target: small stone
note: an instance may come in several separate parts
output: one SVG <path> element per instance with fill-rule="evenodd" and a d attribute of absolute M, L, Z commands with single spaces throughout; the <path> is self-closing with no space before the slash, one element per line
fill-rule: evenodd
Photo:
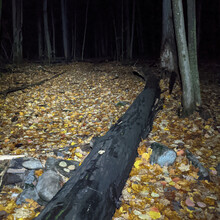
<path fill-rule="evenodd" d="M 206 206 L 206 204 L 202 202 L 197 202 L 197 205 L 202 208 L 205 208 Z"/>
<path fill-rule="evenodd" d="M 63 170 L 68 173 L 71 171 L 67 168 L 64 168 Z"/>
<path fill-rule="evenodd" d="M 67 163 L 65 161 L 61 161 L 59 164 L 60 167 L 67 167 Z"/>
<path fill-rule="evenodd" d="M 28 169 L 35 169 L 33 170 L 38 169 L 42 169 L 43 167 L 40 161 L 40 160 L 32 158 L 31 159 L 26 161 L 22 163 L 22 166 Z"/>
<path fill-rule="evenodd" d="M 71 170 L 75 170 L 76 166 L 75 168 L 75 165 L 72 165 L 68 166 L 68 169 Z"/>
<path fill-rule="evenodd" d="M 195 205 L 195 203 L 189 198 L 187 198 L 185 202 L 187 206 L 194 207 Z"/>

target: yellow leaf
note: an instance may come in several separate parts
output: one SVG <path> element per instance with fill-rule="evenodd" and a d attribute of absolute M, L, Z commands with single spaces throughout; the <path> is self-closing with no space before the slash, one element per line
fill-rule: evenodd
<path fill-rule="evenodd" d="M 176 183 L 172 181 L 168 183 L 170 184 L 168 185 L 175 186 Z"/>
<path fill-rule="evenodd" d="M 77 153 L 76 151 L 75 155 L 80 158 L 83 156 L 81 153 Z"/>
<path fill-rule="evenodd" d="M 142 163 L 143 162 L 139 159 L 138 158 L 134 164 L 134 167 L 138 169 L 139 167 L 140 169 L 140 166 Z"/>
<path fill-rule="evenodd" d="M 9 203 L 8 204 L 5 209 L 5 210 L 7 213 L 11 213 L 17 206 L 14 200 L 13 200 Z"/>
<path fill-rule="evenodd" d="M 132 190 L 131 188 L 127 188 L 127 190 L 130 194 Z"/>
<path fill-rule="evenodd" d="M 208 126 L 207 124 L 204 128 L 207 130 L 211 129 L 210 128 L 209 124 Z"/>
<path fill-rule="evenodd" d="M 35 173 L 35 175 L 39 177 L 40 176 L 43 174 L 43 170 L 41 168 L 40 170 L 36 170 Z"/>
<path fill-rule="evenodd" d="M 165 131 L 169 131 L 169 128 L 165 127 L 164 129 Z"/>
<path fill-rule="evenodd" d="M 160 212 L 150 211 L 149 210 L 148 215 L 153 219 L 157 219 L 161 217 L 161 216 Z"/>
<path fill-rule="evenodd" d="M 143 160 L 144 158 L 147 162 L 149 160 L 150 156 L 150 154 L 148 153 L 144 153 L 141 155 Z"/>
<path fill-rule="evenodd" d="M 123 211 L 123 209 L 122 205 L 119 209 L 119 212 L 122 213 Z"/>
<path fill-rule="evenodd" d="M 73 142 L 72 141 L 71 146 L 76 145 L 76 144 L 77 143 Z"/>
<path fill-rule="evenodd" d="M 0 211 L 3 211 L 5 208 L 1 203 L 0 206 Z"/>

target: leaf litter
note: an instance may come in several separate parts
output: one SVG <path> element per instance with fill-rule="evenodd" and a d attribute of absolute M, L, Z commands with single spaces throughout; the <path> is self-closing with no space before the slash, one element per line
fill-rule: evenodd
<path fill-rule="evenodd" d="M 118 63 L 93 64 L 89 63 L 75 63 L 66 65 L 42 66 L 38 64 L 26 64 L 17 68 L 12 66 L 13 72 L 1 77 L 0 92 L 20 85 L 31 84 L 51 78 L 51 74 L 63 74 L 42 84 L 8 94 L 6 98 L 0 97 L 0 146 L 0 155 L 25 155 L 31 157 L 38 158 L 44 163 L 49 156 L 55 157 L 53 150 L 72 146 L 71 150 L 66 154 L 65 159 L 76 160 L 81 163 L 88 153 L 81 151 L 79 146 L 89 143 L 93 137 L 104 135 L 109 129 L 124 113 L 144 87 L 144 81 L 132 75 L 132 68 L 128 66 L 123 66 Z M 163 110 L 158 113 L 154 121 L 152 130 L 147 139 L 142 141 L 138 149 L 138 156 L 122 193 L 121 199 L 121 207 L 117 209 L 113 218 L 114 220 L 133 219 L 218 219 L 220 211 L 220 199 L 219 178 L 217 174 L 216 167 L 220 160 L 219 109 L 219 88 L 214 84 L 210 86 L 201 83 L 201 88 L 204 107 L 212 117 L 204 120 L 198 112 L 187 118 L 181 118 L 177 117 L 181 104 L 181 97 L 180 86 L 176 83 L 172 96 L 166 91 L 161 95 L 164 100 Z M 16 205 L 14 196 L 23 190 L 18 187 L 9 187 L 4 186 L 0 195 L 0 212 L 6 212 L 7 219 L 33 219 L 42 208 L 34 200 L 28 200 L 26 204 Z M 149 161 L 151 150 L 149 146 L 154 141 L 159 142 L 175 150 L 178 156 L 175 163 L 171 166 L 162 168 L 158 165 L 151 165 Z M 186 149 L 190 150 L 210 172 L 210 180 L 198 180 L 198 170 L 187 159 L 185 153 Z M 160 83 L 162 91 L 168 89 L 168 79 L 163 79 Z M 39 177 L 42 173 L 41 169 L 35 173 Z"/>

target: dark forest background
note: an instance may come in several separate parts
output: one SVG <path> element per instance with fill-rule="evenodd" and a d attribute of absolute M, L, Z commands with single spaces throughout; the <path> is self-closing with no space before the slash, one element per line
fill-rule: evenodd
<path fill-rule="evenodd" d="M 88 3 L 88 20 L 85 39 L 84 59 L 98 58 L 111 60 L 134 59 L 155 59 L 159 58 L 160 53 L 162 21 L 162 0 L 138 0 L 136 1 L 130 0 L 66 0 L 67 10 L 67 22 L 69 46 L 69 59 L 80 60 L 82 56 L 82 49 L 85 27 L 86 8 Z M 220 0 L 201 0 L 197 2 L 197 30 L 198 56 L 199 60 L 220 60 Z M 43 27 L 43 0 L 23 0 L 23 58 L 28 59 L 39 59 L 38 48 L 38 19 L 41 17 Z M 2 10 L 0 48 L 1 60 L 6 61 L 10 61 L 12 56 L 13 33 L 12 26 L 12 0 L 2 0 Z M 61 0 L 48 0 L 48 24 L 51 43 L 53 38 L 52 29 L 52 16 L 54 16 L 55 32 L 55 57 L 64 57 L 61 11 Z M 134 32 L 133 49 L 132 58 L 126 55 L 128 49 L 126 41 L 131 39 L 132 22 L 134 18 Z M 135 1 L 135 12 L 133 17 L 133 9 Z M 120 52 L 117 54 L 116 46 Z M 123 39 L 123 49 L 122 46 L 122 37 Z"/>

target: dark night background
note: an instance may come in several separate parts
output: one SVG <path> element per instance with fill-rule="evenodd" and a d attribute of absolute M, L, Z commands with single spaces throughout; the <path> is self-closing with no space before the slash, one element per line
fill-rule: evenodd
<path fill-rule="evenodd" d="M 120 37 L 121 29 L 121 1 L 115 0 L 89 0 L 88 21 L 85 45 L 85 59 L 100 58 L 114 60 L 116 59 L 115 39 L 115 35 L 113 23 L 115 22 L 117 29 L 118 37 Z M 159 58 L 160 52 L 161 30 L 162 0 L 147 1 L 145 0 L 136 0 L 135 23 L 133 55 L 133 59 L 141 58 L 150 59 L 155 59 Z M 198 38 L 198 52 L 199 60 L 209 60 L 220 61 L 220 0 L 214 0 L 210 1 L 206 0 L 197 1 L 197 9 L 201 6 L 200 15 L 197 12 L 197 17 L 201 16 L 198 28 L 199 33 Z M 26 59 L 38 59 L 38 36 L 37 21 L 40 14 L 43 18 L 42 4 L 42 0 L 23 0 L 23 57 Z M 70 42 L 70 53 L 72 50 L 72 32 L 76 27 L 76 59 L 80 60 L 85 22 L 85 15 L 87 0 L 67 0 L 68 35 Z M 12 34 L 12 4 L 10 0 L 3 0 L 2 7 L 1 42 L 1 56 L 2 60 L 6 60 L 5 52 L 10 57 L 13 39 Z M 53 11 L 55 20 L 56 56 L 57 57 L 64 57 L 62 35 L 61 8 L 61 0 L 48 0 L 48 19 L 51 42 L 52 44 L 51 11 Z M 132 10 L 133 0 L 124 0 L 124 23 L 129 19 L 131 27 L 132 17 Z M 127 18 L 125 11 L 128 4 L 130 18 Z M 96 48 L 100 48 L 104 41 L 105 50 L 101 52 Z M 124 42 L 126 42 L 127 31 L 125 25 L 124 30 Z M 141 36 L 138 30 L 140 26 L 142 27 Z M 144 43 L 141 45 L 140 37 Z M 5 51 L 3 54 L 3 46 Z"/>

